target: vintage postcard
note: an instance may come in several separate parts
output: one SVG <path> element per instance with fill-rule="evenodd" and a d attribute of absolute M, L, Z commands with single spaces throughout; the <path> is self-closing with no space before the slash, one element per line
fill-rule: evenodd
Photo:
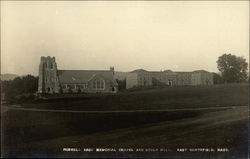
<path fill-rule="evenodd" d="M 249 1 L 65 1 L 1 1 L 1 158 L 70 158 L 74 157 L 83 158 L 147 158 L 220 159 L 248 159 L 249 67 Z"/>

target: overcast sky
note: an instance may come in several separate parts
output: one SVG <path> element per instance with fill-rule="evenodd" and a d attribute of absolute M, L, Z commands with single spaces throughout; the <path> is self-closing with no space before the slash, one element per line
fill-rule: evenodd
<path fill-rule="evenodd" d="M 116 71 L 130 71 L 140 68 L 153 71 L 169 69 L 176 71 L 191 71 L 199 69 L 204 69 L 209 71 L 218 72 L 216 61 L 218 57 L 224 53 L 231 53 L 239 56 L 243 56 L 249 61 L 249 1 L 223 1 L 219 2 L 213 1 L 189 1 L 185 2 L 175 1 L 110 1 L 106 2 L 102 1 L 75 1 L 71 2 L 63 1 L 44 2 L 40 1 L 13 2 L 9 1 L 1 1 L 1 73 L 14 73 L 19 75 L 28 74 L 37 75 L 41 56 L 55 56 L 57 63 L 59 69 L 109 69 L 110 66 L 114 66 Z"/>

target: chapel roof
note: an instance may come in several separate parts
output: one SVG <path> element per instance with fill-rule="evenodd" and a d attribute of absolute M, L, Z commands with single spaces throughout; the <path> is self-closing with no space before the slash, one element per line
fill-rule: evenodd
<path fill-rule="evenodd" d="M 57 73 L 59 80 L 62 83 L 86 83 L 95 76 L 100 76 L 107 80 L 111 80 L 111 81 L 115 82 L 113 76 L 112 72 L 109 70 L 58 70 Z"/>

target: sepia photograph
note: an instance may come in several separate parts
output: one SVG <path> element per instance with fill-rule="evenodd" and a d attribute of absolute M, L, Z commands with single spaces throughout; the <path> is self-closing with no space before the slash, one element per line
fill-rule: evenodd
<path fill-rule="evenodd" d="M 0 1 L 1 7 L 1 72 L 0 76 L 1 96 L 1 158 L 156 158 L 179 159 L 249 159 L 249 21 L 249 1 L 137 1 L 130 0 L 126 1 L 94 1 L 11 1 Z"/>

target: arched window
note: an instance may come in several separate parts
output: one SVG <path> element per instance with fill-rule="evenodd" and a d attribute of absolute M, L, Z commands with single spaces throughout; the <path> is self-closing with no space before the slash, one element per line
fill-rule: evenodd
<path fill-rule="evenodd" d="M 104 90 L 105 88 L 105 80 L 103 79 L 96 79 L 93 84 L 93 88 L 97 90 Z"/>
<path fill-rule="evenodd" d="M 67 89 L 67 84 L 63 84 L 62 87 L 63 89 Z"/>

